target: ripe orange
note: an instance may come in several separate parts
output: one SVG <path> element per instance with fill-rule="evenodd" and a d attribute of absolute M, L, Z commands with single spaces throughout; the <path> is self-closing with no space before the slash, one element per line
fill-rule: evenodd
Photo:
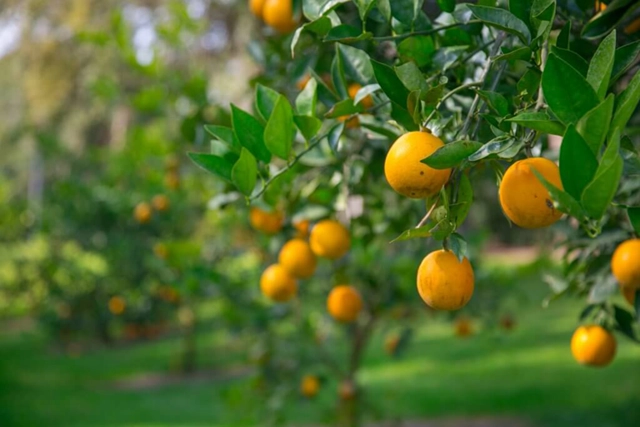
<path fill-rule="evenodd" d="M 154 209 L 160 212 L 165 211 L 169 209 L 170 204 L 169 200 L 167 196 L 162 194 L 161 194 L 154 196 L 152 200 L 152 205 Z"/>
<path fill-rule="evenodd" d="M 261 19 L 262 19 L 263 15 L 263 11 L 266 0 L 250 0 L 249 3 L 249 7 L 251 12 L 257 17 Z"/>
<path fill-rule="evenodd" d="M 621 286 L 629 288 L 640 289 L 640 239 L 635 238 L 624 241 L 616 248 L 612 257 L 611 264 L 612 273 Z"/>
<path fill-rule="evenodd" d="M 624 28 L 624 33 L 628 35 L 631 35 L 639 31 L 640 31 L 640 17 L 638 17 L 626 26 Z"/>
<path fill-rule="evenodd" d="M 536 170 L 548 181 L 559 189 L 563 189 L 558 166 L 555 163 L 547 159 L 539 157 L 521 160 L 516 162 L 508 168 L 502 179 L 499 190 L 500 203 L 505 214 L 515 224 L 524 228 L 539 228 L 551 225 L 561 218 L 562 213 L 555 209 L 552 199 L 548 191 L 533 173 L 532 169 Z"/>
<path fill-rule="evenodd" d="M 260 279 L 260 287 L 263 295 L 272 300 L 278 302 L 285 302 L 294 297 L 297 293 L 297 282 L 288 272 L 288 271 L 278 264 L 273 264 L 264 271 Z"/>
<path fill-rule="evenodd" d="M 306 279 L 310 277 L 314 274 L 317 264 L 317 260 L 308 243 L 301 239 L 292 239 L 285 244 L 282 248 L 279 255 L 279 264 L 287 270 L 294 277 L 302 279 Z"/>
<path fill-rule="evenodd" d="M 152 215 L 152 211 L 151 207 L 148 203 L 144 202 L 139 202 L 136 206 L 134 210 L 134 216 L 137 222 L 144 224 L 148 223 L 151 219 Z"/>
<path fill-rule="evenodd" d="M 313 252 L 318 256 L 334 260 L 342 257 L 349 251 L 351 243 L 349 232 L 341 223 L 333 220 L 323 220 L 314 226 L 311 231 L 310 238 L 310 245 Z"/>
<path fill-rule="evenodd" d="M 386 178 L 392 188 L 397 192 L 407 197 L 419 199 L 431 196 L 439 192 L 449 178 L 452 169 L 436 170 L 420 162 L 444 145 L 442 140 L 428 132 L 416 132 L 407 133 L 398 138 L 387 153 L 384 168 Z"/>
<path fill-rule="evenodd" d="M 125 301 L 122 297 L 118 296 L 114 296 L 109 299 L 108 303 L 108 307 L 110 312 L 115 315 L 121 315 L 124 311 L 126 306 L 126 302 Z"/>
<path fill-rule="evenodd" d="M 346 125 L 345 125 L 347 129 L 351 129 L 358 128 L 360 124 L 359 117 L 355 116 L 349 119 L 350 115 L 346 115 L 336 118 L 340 122 L 345 122 L 346 120 Z"/>
<path fill-rule="evenodd" d="M 283 34 L 291 33 L 297 26 L 297 22 L 294 18 L 293 13 L 293 4 L 292 0 L 266 0 L 262 12 L 263 19 L 265 23 Z"/>
<path fill-rule="evenodd" d="M 293 227 L 297 232 L 297 237 L 301 238 L 305 238 L 309 237 L 310 221 L 308 220 L 300 220 L 293 223 Z"/>
<path fill-rule="evenodd" d="M 637 289 L 628 287 L 621 287 L 620 290 L 626 300 L 631 306 L 635 306 L 635 296 Z"/>
<path fill-rule="evenodd" d="M 580 326 L 574 333 L 571 340 L 571 349 L 573 356 L 580 364 L 599 367 L 608 365 L 614 359 L 617 344 L 614 335 L 602 327 L 597 325 L 588 325 L 584 326 Z"/>
<path fill-rule="evenodd" d="M 320 388 L 320 381 L 316 376 L 312 375 L 305 375 L 302 379 L 300 389 L 302 395 L 308 398 L 312 398 L 316 396 Z"/>
<path fill-rule="evenodd" d="M 455 335 L 462 338 L 470 336 L 473 332 L 472 324 L 468 318 L 464 317 L 461 317 L 456 320 L 455 325 Z"/>
<path fill-rule="evenodd" d="M 432 308 L 440 310 L 457 310 L 466 305 L 471 298 L 474 288 L 474 273 L 470 263 L 466 257 L 460 262 L 454 253 L 446 250 L 437 250 L 427 255 L 420 264 L 417 275 L 417 288 L 422 299 Z"/>
<path fill-rule="evenodd" d="M 363 307 L 363 303 L 360 294 L 354 287 L 347 285 L 340 285 L 333 288 L 330 293 L 327 300 L 327 308 L 330 315 L 338 321 L 347 323 L 355 321 Z"/>
<path fill-rule="evenodd" d="M 272 235 L 277 233 L 283 228 L 283 217 L 281 213 L 276 211 L 272 212 L 268 212 L 257 207 L 252 207 L 250 211 L 250 222 L 253 228 L 266 234 Z"/>
<path fill-rule="evenodd" d="M 359 83 L 353 83 L 348 86 L 348 93 L 350 98 L 355 100 L 355 98 L 358 92 L 362 87 Z M 360 101 L 360 104 L 366 109 L 373 107 L 374 103 L 373 98 L 369 95 L 368 95 Z"/>

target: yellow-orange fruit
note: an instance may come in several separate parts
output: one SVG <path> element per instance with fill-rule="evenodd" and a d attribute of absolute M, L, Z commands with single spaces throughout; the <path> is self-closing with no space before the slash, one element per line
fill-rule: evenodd
<path fill-rule="evenodd" d="M 474 273 L 470 263 L 466 257 L 460 262 L 454 253 L 446 250 L 437 250 L 427 255 L 419 266 L 417 276 L 417 288 L 420 295 L 426 304 L 435 309 L 442 310 L 457 310 L 466 305 L 471 298 L 474 288 Z"/>
<path fill-rule="evenodd" d="M 360 125 L 359 117 L 355 116 L 352 117 L 348 115 L 343 115 L 345 116 L 340 116 L 336 119 L 340 122 L 346 122 L 345 127 L 348 129 L 354 129 L 359 127 Z"/>
<path fill-rule="evenodd" d="M 283 228 L 283 217 L 281 213 L 276 211 L 272 212 L 268 212 L 257 207 L 252 207 L 250 211 L 250 217 L 249 215 L 250 222 L 253 228 L 266 234 L 272 235 L 277 233 Z"/>
<path fill-rule="evenodd" d="M 609 364 L 615 356 L 617 344 L 614 335 L 602 327 L 597 325 L 585 325 L 578 328 L 574 333 L 571 340 L 571 350 L 574 358 L 581 364 L 589 366 L 601 367 Z"/>
<path fill-rule="evenodd" d="M 149 204 L 145 202 L 140 202 L 142 203 L 137 204 L 134 210 L 134 216 L 137 222 L 141 224 L 147 223 L 151 220 L 152 214 L 152 210 Z"/>
<path fill-rule="evenodd" d="M 293 223 L 293 227 L 297 232 L 297 237 L 302 238 L 306 238 L 309 236 L 310 222 L 309 220 L 300 220 Z"/>
<path fill-rule="evenodd" d="M 349 231 L 340 223 L 333 220 L 323 220 L 314 226 L 311 231 L 310 238 L 310 245 L 313 252 L 318 256 L 334 260 L 342 257 L 350 250 L 351 242 Z"/>
<path fill-rule="evenodd" d="M 155 210 L 160 212 L 165 211 L 169 209 L 170 204 L 169 200 L 167 196 L 162 194 L 161 194 L 154 196 L 152 200 L 152 205 Z"/>
<path fill-rule="evenodd" d="M 293 15 L 293 4 L 292 0 L 266 0 L 262 11 L 262 15 L 264 22 L 282 34 L 286 34 L 292 32 L 297 26 L 297 22 Z"/>
<path fill-rule="evenodd" d="M 282 248 L 279 255 L 279 264 L 287 270 L 292 275 L 297 278 L 304 279 L 311 277 L 315 271 L 317 263 L 316 256 L 312 251 L 309 244 L 305 241 L 301 239 L 292 239 L 285 244 Z"/>
<path fill-rule="evenodd" d="M 266 0 L 250 0 L 249 3 L 249 7 L 251 12 L 257 17 L 261 19 L 262 19 L 263 15 L 263 11 Z"/>
<path fill-rule="evenodd" d="M 360 294 L 354 287 L 347 285 L 340 285 L 333 288 L 330 293 L 327 300 L 327 309 L 330 315 L 338 321 L 347 323 L 355 321 L 363 307 L 363 303 Z"/>
<path fill-rule="evenodd" d="M 348 94 L 350 98 L 355 100 L 355 98 L 358 92 L 362 87 L 359 83 L 353 83 L 348 86 Z M 366 109 L 373 107 L 374 103 L 373 98 L 369 95 L 368 95 L 360 101 L 360 104 Z"/>
<path fill-rule="evenodd" d="M 302 395 L 308 398 L 312 398 L 316 396 L 320 388 L 320 382 L 318 378 L 313 375 L 306 375 L 301 379 L 300 390 Z"/>
<path fill-rule="evenodd" d="M 630 239 L 621 243 L 615 250 L 611 260 L 611 267 L 613 275 L 622 287 L 636 289 L 640 289 L 640 239 Z"/>
<path fill-rule="evenodd" d="M 391 187 L 397 192 L 407 197 L 419 199 L 431 196 L 439 192 L 449 178 L 452 169 L 444 169 L 440 170 L 434 169 L 421 162 L 445 144 L 442 140 L 428 132 L 421 132 L 417 131 L 407 133 L 398 138 L 387 153 L 384 166 L 385 176 Z"/>
<path fill-rule="evenodd" d="M 640 31 L 640 17 L 638 17 L 626 26 L 625 25 L 624 30 L 623 30 L 625 34 L 630 35 Z"/>
<path fill-rule="evenodd" d="M 555 209 L 553 202 L 549 193 L 534 173 L 533 168 L 548 181 L 559 189 L 563 189 L 558 166 L 553 162 L 544 158 L 537 157 L 518 161 L 509 167 L 504 175 L 499 188 L 499 197 L 502 208 L 507 217 L 518 226 L 531 229 L 549 226 L 561 218 L 562 213 Z"/>
<path fill-rule="evenodd" d="M 294 297 L 297 293 L 297 281 L 290 275 L 288 271 L 278 264 L 273 264 L 264 271 L 260 279 L 260 287 L 263 295 L 272 300 L 278 302 L 285 302 Z"/>
<path fill-rule="evenodd" d="M 631 306 L 635 306 L 635 297 L 637 289 L 633 288 L 625 287 L 621 287 L 620 290 L 626 300 Z"/>
<path fill-rule="evenodd" d="M 108 307 L 110 312 L 115 315 L 119 315 L 123 313 L 125 309 L 126 305 L 125 301 L 122 297 L 118 296 L 114 296 L 109 299 L 108 303 Z"/>
<path fill-rule="evenodd" d="M 296 87 L 300 90 L 303 90 L 306 86 L 309 81 L 310 81 L 311 77 L 309 74 L 306 74 L 300 78 L 296 83 Z"/>

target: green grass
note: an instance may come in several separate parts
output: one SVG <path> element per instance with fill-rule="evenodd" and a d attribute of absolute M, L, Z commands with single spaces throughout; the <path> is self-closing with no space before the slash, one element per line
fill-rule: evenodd
<path fill-rule="evenodd" d="M 569 351 L 569 342 L 579 305 L 563 300 L 544 310 L 535 307 L 519 312 L 517 328 L 511 333 L 484 330 L 465 340 L 454 338 L 450 322 L 424 316 L 419 319 L 414 341 L 401 359 L 390 359 L 381 351 L 383 338 L 380 333 L 372 340 L 360 378 L 375 409 L 389 418 L 420 419 L 456 416 L 516 416 L 542 426 L 640 426 L 640 347 L 620 337 L 618 354 L 613 364 L 605 369 L 585 369 L 574 362 Z M 250 378 L 220 381 L 187 382 L 143 391 L 115 390 L 108 382 L 138 373 L 167 371 L 181 344 L 176 338 L 118 349 L 97 350 L 75 358 L 55 353 L 40 334 L 33 332 L 20 335 L 10 333 L 0 334 L 0 423 L 3 427 L 24 426 L 121 426 L 140 427 L 261 425 L 260 398 L 251 392 Z M 230 366 L 244 363 L 243 341 L 211 332 L 200 335 L 200 362 L 205 366 Z M 335 384 L 328 383 L 314 402 L 298 401 L 286 410 L 296 424 L 314 424 L 331 413 L 335 400 Z"/>

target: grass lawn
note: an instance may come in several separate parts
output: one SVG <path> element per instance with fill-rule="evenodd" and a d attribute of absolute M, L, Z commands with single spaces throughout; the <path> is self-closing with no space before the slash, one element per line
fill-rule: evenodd
<path fill-rule="evenodd" d="M 453 337 L 451 323 L 423 318 L 418 326 L 414 342 L 402 358 L 391 360 L 382 351 L 383 336 L 376 336 L 370 346 L 360 378 L 374 407 L 388 419 L 426 419 L 455 417 L 513 416 L 537 426 L 640 426 L 640 347 L 619 336 L 618 356 L 610 367 L 598 370 L 578 366 L 570 356 L 569 341 L 580 306 L 571 301 L 560 301 L 545 310 L 535 307 L 519 312 L 517 328 L 510 334 L 487 330 L 464 340 Z M 73 358 L 53 352 L 38 332 L 20 333 L 0 332 L 0 426 L 120 426 L 141 427 L 262 425 L 259 397 L 252 393 L 249 376 L 234 379 L 189 381 L 143 390 L 114 389 L 109 382 L 144 372 L 166 372 L 180 345 L 175 338 L 123 348 L 98 350 Z M 211 332 L 200 336 L 200 358 L 205 366 L 237 366 L 246 363 L 243 349 L 228 346 L 226 337 Z M 314 424 L 326 417 L 335 402 L 336 384 L 327 384 L 314 402 L 300 401 L 287 409 L 295 424 Z"/>

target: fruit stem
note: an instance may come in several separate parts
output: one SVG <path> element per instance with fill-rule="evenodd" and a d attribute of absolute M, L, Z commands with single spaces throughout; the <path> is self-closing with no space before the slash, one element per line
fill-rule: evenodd
<path fill-rule="evenodd" d="M 422 227 L 428 220 L 438 203 L 439 199 L 440 198 L 436 198 L 436 199 L 431 207 L 426 214 L 415 227 L 416 229 Z"/>

